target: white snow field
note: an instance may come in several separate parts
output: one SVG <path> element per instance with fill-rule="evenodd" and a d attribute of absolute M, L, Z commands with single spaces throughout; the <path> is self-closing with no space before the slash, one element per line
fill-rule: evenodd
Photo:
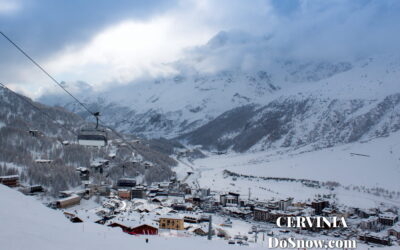
<path fill-rule="evenodd" d="M 176 238 L 156 236 L 134 236 L 123 233 L 119 228 L 111 228 L 93 223 L 81 223 L 73 224 L 66 219 L 62 212 L 50 209 L 46 207 L 31 197 L 26 196 L 5 186 L 0 185 L 0 249 L 9 250 L 73 250 L 132 249 L 148 249 L 177 250 L 181 249 L 202 250 L 206 249 L 210 250 L 215 249 L 234 249 L 239 247 L 228 245 L 226 241 L 215 240 L 211 241 L 198 237 L 182 238 Z M 145 238 L 149 238 L 149 243 L 145 243 Z"/>
<path fill-rule="evenodd" d="M 383 203 L 400 207 L 400 133 L 398 132 L 386 138 L 379 138 L 371 141 L 360 143 L 359 142 L 316 151 L 306 152 L 303 147 L 302 152 L 296 151 L 283 152 L 279 151 L 270 151 L 240 154 L 229 153 L 225 155 L 213 155 L 203 159 L 196 160 L 192 163 L 185 162 L 174 169 L 183 176 L 186 171 L 195 171 L 195 174 L 190 177 L 187 182 L 197 181 L 201 187 L 223 192 L 230 191 L 236 191 L 247 198 L 250 189 L 253 198 L 265 199 L 294 197 L 296 201 L 311 199 L 317 194 L 335 194 L 339 203 L 347 205 L 367 208 L 376 207 Z M 265 180 L 257 177 L 277 177 L 314 180 L 323 182 L 330 181 L 338 182 L 342 185 L 333 191 L 326 188 L 314 188 L 308 187 L 299 182 Z M 397 194 L 389 198 L 358 190 L 363 187 L 368 188 L 382 188 Z M 224 169 L 240 174 L 255 176 L 254 178 L 235 178 L 224 176 Z"/>
<path fill-rule="evenodd" d="M 219 172 L 225 169 L 242 174 L 260 176 L 277 177 L 300 178 L 323 181 L 336 181 L 346 185 L 364 185 L 370 187 L 380 187 L 393 190 L 400 190 L 400 132 L 392 134 L 390 137 L 380 138 L 370 141 L 362 143 L 353 143 L 311 152 L 299 152 L 296 151 L 283 153 L 278 151 L 269 151 L 254 153 L 217 155 L 197 160 L 193 163 L 203 175 L 209 175 L 209 172 Z M 210 178 L 205 177 L 200 180 L 206 181 Z"/>
<path fill-rule="evenodd" d="M 134 236 L 123 233 L 119 228 L 112 228 L 89 222 L 73 224 L 66 219 L 60 210 L 53 210 L 46 207 L 32 197 L 26 196 L 19 192 L 2 185 L 0 185 L 0 249 L 9 250 L 81 250 L 137 249 L 166 250 L 178 250 L 183 249 L 198 250 L 209 250 L 240 249 L 247 248 L 246 246 L 228 245 L 226 240 L 215 240 L 209 241 L 204 238 L 196 237 L 174 237 L 171 233 L 166 234 L 160 233 L 164 236 Z M 234 228 L 226 230 L 236 233 L 238 229 L 246 227 L 245 222 L 234 219 Z M 266 244 L 268 237 L 260 244 L 250 244 L 250 249 L 269 249 Z M 359 243 L 356 249 L 369 249 L 370 246 Z M 215 223 L 221 223 L 222 219 L 217 217 Z M 394 246 L 392 247 L 381 247 L 387 249 L 399 249 Z M 304 236 L 298 235 L 292 235 L 296 238 L 304 238 Z M 333 239 L 328 237 L 322 237 L 319 239 Z M 144 242 L 147 237 L 149 239 L 149 243 Z"/>

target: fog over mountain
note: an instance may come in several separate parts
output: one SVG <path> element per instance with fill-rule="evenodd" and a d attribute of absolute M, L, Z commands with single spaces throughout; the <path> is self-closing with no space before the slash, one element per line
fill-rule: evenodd
<path fill-rule="evenodd" d="M 163 137 L 180 139 L 191 144 L 200 144 L 209 149 L 232 149 L 236 151 L 263 150 L 273 147 L 297 147 L 311 145 L 317 148 L 324 147 L 387 135 L 399 129 L 399 83 L 400 57 L 383 53 L 374 56 L 342 59 L 302 58 L 277 56 L 274 50 L 268 53 L 270 39 L 252 37 L 240 32 L 230 32 L 222 31 L 217 34 L 204 45 L 190 50 L 185 58 L 170 64 L 177 73 L 171 76 L 148 79 L 114 88 L 92 95 L 90 85 L 82 83 L 71 86 L 92 109 L 102 111 L 104 120 L 122 132 L 132 133 L 151 138 Z M 64 106 L 71 111 L 79 113 L 81 108 L 74 103 L 49 96 L 41 100 L 46 102 Z M 210 65 L 219 65 L 220 67 L 206 68 Z"/>
<path fill-rule="evenodd" d="M 250 4 L 239 1 L 205 1 L 201 3 L 194 1 L 178 1 L 174 4 L 161 4 L 157 7 L 138 2 L 135 11 L 125 11 L 130 8 L 129 2 L 115 7 L 102 3 L 99 8 L 115 9 L 114 15 L 97 9 L 94 16 L 107 15 L 97 26 L 93 19 L 80 16 L 82 29 L 94 29 L 85 35 L 79 33 L 73 20 L 66 22 L 66 33 L 52 28 L 54 33 L 66 39 L 49 39 L 40 43 L 33 39 L 28 47 L 29 51 L 43 51 L 38 58 L 68 89 L 93 109 L 102 113 L 102 119 L 119 131 L 149 138 L 176 138 L 186 143 L 202 145 L 207 148 L 230 149 L 237 151 L 264 150 L 273 147 L 297 147 L 311 145 L 317 148 L 387 135 L 398 129 L 399 60 L 400 56 L 398 26 L 400 5 L 398 1 L 305 1 L 260 1 Z M 47 104 L 59 105 L 88 118 L 71 99 L 32 70 L 31 66 L 22 62 L 2 43 L 0 47 L 13 59 L 2 70 L 9 86 Z M 2 17 L 9 27 L 18 27 L 22 21 L 20 14 L 30 10 L 41 14 L 42 4 L 27 5 L 22 2 Z M 7 33 L 16 38 L 26 47 L 22 34 L 13 34 L 12 30 L 6 29 Z"/>

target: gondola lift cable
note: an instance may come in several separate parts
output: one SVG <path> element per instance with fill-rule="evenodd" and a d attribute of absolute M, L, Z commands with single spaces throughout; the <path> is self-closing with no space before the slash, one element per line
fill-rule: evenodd
<path fill-rule="evenodd" d="M 47 76 L 58 86 L 65 92 L 70 96 L 80 105 L 91 115 L 95 117 L 96 121 L 96 130 L 100 132 L 106 132 L 104 131 L 99 131 L 98 125 L 101 122 L 99 118 L 100 113 L 98 112 L 92 112 L 89 108 L 70 92 L 59 82 L 49 73 L 38 63 L 30 56 L 19 46 L 10 38 L 4 33 L 0 30 L 0 34 L 9 42 L 21 53 L 26 57 L 37 67 Z M 136 151 L 136 148 L 121 135 L 113 129 L 108 126 L 104 125 L 103 126 L 110 130 L 118 137 L 128 145 L 134 151 Z M 105 139 L 106 141 L 106 136 L 102 135 Z"/>

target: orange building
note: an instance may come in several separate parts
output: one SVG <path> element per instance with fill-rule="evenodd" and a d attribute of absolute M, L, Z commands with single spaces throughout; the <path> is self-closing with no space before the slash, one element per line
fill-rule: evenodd
<path fill-rule="evenodd" d="M 161 217 L 159 221 L 159 228 L 162 229 L 171 229 L 180 230 L 184 230 L 184 222 L 183 218 L 177 217 Z"/>

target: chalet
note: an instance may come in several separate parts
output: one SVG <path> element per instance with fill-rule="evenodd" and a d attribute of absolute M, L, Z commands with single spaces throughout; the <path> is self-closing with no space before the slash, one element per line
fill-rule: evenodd
<path fill-rule="evenodd" d="M 185 223 L 194 223 L 196 224 L 200 222 L 200 217 L 196 215 L 185 215 L 184 218 L 183 217 Z"/>
<path fill-rule="evenodd" d="M 83 180 L 88 181 L 89 179 L 89 175 L 90 173 L 88 168 L 84 167 L 77 167 L 76 170 L 79 174 L 81 178 L 81 180 Z"/>
<path fill-rule="evenodd" d="M 161 199 L 156 197 L 157 198 L 153 198 L 152 197 L 151 202 L 158 204 L 161 204 L 162 202 L 162 200 Z"/>
<path fill-rule="evenodd" d="M 131 188 L 136 186 L 136 179 L 132 178 L 121 178 L 117 181 L 117 185 L 118 187 Z"/>
<path fill-rule="evenodd" d="M 132 196 L 131 190 L 129 189 L 118 189 L 118 197 L 122 199 L 131 200 Z"/>
<path fill-rule="evenodd" d="M 192 190 L 190 186 L 188 185 L 190 184 L 184 183 L 179 185 L 179 190 L 185 194 L 189 195 L 192 194 Z"/>
<path fill-rule="evenodd" d="M 165 190 L 169 190 L 171 183 L 172 182 L 160 182 L 158 183 L 157 184 L 158 188 Z"/>
<path fill-rule="evenodd" d="M 110 224 L 107 226 L 113 227 L 117 227 L 121 228 L 123 232 L 133 235 L 157 235 L 158 233 L 158 228 L 154 226 L 147 224 L 143 224 L 139 225 L 135 222 L 134 221 L 135 226 L 130 226 L 119 223 L 114 222 Z M 129 222 L 125 222 L 128 223 L 129 225 Z"/>
<path fill-rule="evenodd" d="M 227 193 L 229 194 L 224 194 L 220 195 L 220 201 L 221 205 L 225 207 L 228 206 L 238 206 L 239 204 L 239 194 L 231 192 Z"/>
<path fill-rule="evenodd" d="M 238 218 L 245 219 L 249 217 L 251 217 L 252 212 L 248 209 L 241 208 L 237 207 L 224 207 L 222 212 L 230 216 Z"/>
<path fill-rule="evenodd" d="M 207 236 L 208 234 L 208 226 L 202 225 L 204 226 L 198 225 L 192 225 L 187 228 L 187 231 L 192 233 L 196 235 L 203 236 Z"/>
<path fill-rule="evenodd" d="M 191 231 L 195 234 L 201 236 L 207 236 L 208 234 L 208 232 L 207 232 L 203 229 L 200 227 L 196 228 L 195 228 Z"/>
<path fill-rule="evenodd" d="M 59 198 L 64 198 L 72 196 L 74 193 L 75 195 L 75 191 L 69 190 L 62 190 L 64 191 L 60 191 L 59 194 Z"/>
<path fill-rule="evenodd" d="M 93 193 L 94 190 L 90 188 L 87 188 L 83 189 L 74 191 L 76 192 L 74 193 L 82 198 L 86 199 L 90 199 L 92 197 Z"/>
<path fill-rule="evenodd" d="M 111 188 L 107 185 L 98 185 L 93 188 L 95 193 L 96 193 L 102 196 L 109 196 L 111 192 Z"/>
<path fill-rule="evenodd" d="M 183 211 L 190 210 L 187 204 L 185 203 L 173 203 L 171 206 L 172 209 L 179 211 Z"/>
<path fill-rule="evenodd" d="M 77 216 L 74 214 L 66 212 L 64 212 L 64 215 L 73 223 L 81 223 L 84 221 L 82 220 Z"/>
<path fill-rule="evenodd" d="M 358 237 L 359 240 L 366 242 L 374 243 L 384 245 L 391 245 L 391 241 L 389 237 L 390 236 L 385 236 L 380 234 L 374 233 L 368 233 L 360 235 Z"/>
<path fill-rule="evenodd" d="M 321 212 L 323 216 L 327 217 L 331 216 L 336 213 L 336 209 L 328 207 L 324 207 L 326 208 L 322 209 L 322 212 Z"/>
<path fill-rule="evenodd" d="M 39 137 L 44 135 L 44 133 L 38 130 L 34 130 L 32 129 L 28 131 L 29 135 L 33 137 Z"/>
<path fill-rule="evenodd" d="M 318 200 L 314 200 L 311 204 L 311 207 L 315 210 L 315 214 L 319 215 L 322 214 L 322 210 L 327 207 L 329 206 L 329 201 L 321 199 L 316 199 Z"/>
<path fill-rule="evenodd" d="M 153 167 L 153 164 L 150 162 L 147 161 L 143 163 L 143 164 L 146 170 L 147 169 L 151 167 Z"/>
<path fill-rule="evenodd" d="M 200 214 L 199 222 L 209 222 L 210 220 L 210 216 L 208 215 L 202 214 L 201 216 Z"/>
<path fill-rule="evenodd" d="M 17 175 L 9 175 L 5 176 L 0 176 L 0 183 L 9 187 L 15 187 L 19 186 L 19 176 Z"/>
<path fill-rule="evenodd" d="M 65 208 L 79 204 L 81 199 L 79 196 L 74 194 L 69 197 L 62 199 L 57 200 L 55 203 L 57 208 Z"/>
<path fill-rule="evenodd" d="M 393 213 L 389 212 L 385 212 L 387 213 L 379 214 L 378 219 L 379 217 L 379 222 L 384 225 L 389 226 L 393 226 L 397 221 L 398 223 L 398 216 Z"/>
<path fill-rule="evenodd" d="M 180 230 L 184 230 L 184 222 L 183 218 L 175 216 L 169 216 L 167 217 L 161 217 L 159 220 L 159 228 L 162 229 L 169 229 Z"/>
<path fill-rule="evenodd" d="M 379 222 L 379 221 L 378 217 L 374 216 L 371 217 L 362 219 L 359 225 L 359 227 L 363 230 L 378 231 L 380 227 Z"/>
<path fill-rule="evenodd" d="M 127 232 L 129 231 L 129 227 L 126 226 L 119 223 L 118 223 L 115 222 L 111 223 L 107 226 L 115 228 L 116 227 L 117 227 L 121 228 L 123 232 Z"/>
<path fill-rule="evenodd" d="M 37 159 L 36 158 L 35 163 L 43 165 L 50 165 L 53 161 L 54 160 L 46 159 Z"/>
<path fill-rule="evenodd" d="M 29 186 L 24 189 L 23 191 L 25 194 L 29 194 L 31 195 L 35 193 L 42 192 L 44 191 L 43 187 L 40 185 L 32 185 L 34 186 Z"/>
<path fill-rule="evenodd" d="M 270 210 L 263 208 L 255 207 L 253 212 L 253 216 L 254 220 L 259 221 L 269 221 L 269 214 Z"/>
<path fill-rule="evenodd" d="M 200 206 L 201 205 L 203 200 L 199 197 L 193 197 L 192 200 L 192 204 L 196 206 Z"/>
<path fill-rule="evenodd" d="M 355 208 L 354 211 L 354 213 L 358 215 L 359 217 L 363 218 L 367 218 L 373 216 L 377 216 L 378 214 L 376 210 L 368 209 L 361 209 Z"/>
<path fill-rule="evenodd" d="M 140 235 L 157 235 L 158 233 L 158 228 L 147 224 L 144 224 L 139 226 L 131 228 L 129 232 L 128 232 L 129 234 Z"/>
<path fill-rule="evenodd" d="M 388 230 L 388 234 L 389 236 L 393 236 L 398 239 L 400 239 L 400 224 L 396 224 L 395 226 L 389 229 Z"/>
<path fill-rule="evenodd" d="M 132 191 L 132 198 L 137 198 L 142 199 L 146 197 L 146 191 L 145 187 L 141 186 L 136 186 L 138 187 L 132 188 L 131 193 Z"/>
<path fill-rule="evenodd" d="M 90 163 L 90 169 L 94 172 L 99 173 L 103 173 L 104 169 L 109 166 L 109 160 L 103 159 L 98 159 Z"/>

